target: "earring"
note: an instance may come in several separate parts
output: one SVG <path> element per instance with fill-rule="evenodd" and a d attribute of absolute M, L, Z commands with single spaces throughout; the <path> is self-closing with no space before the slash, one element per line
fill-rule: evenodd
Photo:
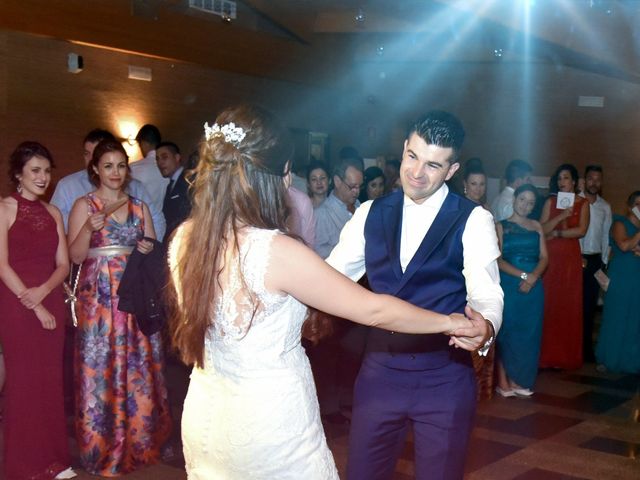
<path fill-rule="evenodd" d="M 21 183 L 18 183 L 18 184 L 16 189 L 18 193 L 21 193 L 23 188 Z"/>
<path fill-rule="evenodd" d="M 467 189 L 468 188 L 464 187 L 464 195 L 468 194 L 467 193 Z"/>

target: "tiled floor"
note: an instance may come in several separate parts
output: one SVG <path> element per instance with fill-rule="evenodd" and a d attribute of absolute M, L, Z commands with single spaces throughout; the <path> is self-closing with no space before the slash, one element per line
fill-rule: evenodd
<path fill-rule="evenodd" d="M 541 372 L 534 395 L 531 399 L 508 398 L 494 398 L 479 405 L 475 429 L 472 436 L 465 478 L 469 480 L 567 480 L 590 479 L 595 480 L 640 479 L 640 376 L 597 373 L 593 365 L 587 365 L 581 370 L 569 373 L 549 371 Z M 177 454 L 166 463 L 138 471 L 122 478 L 128 480 L 177 480 L 185 478 L 179 443 L 179 432 L 176 431 L 172 440 Z M 348 426 L 326 425 L 327 438 L 342 475 L 346 463 Z M 180 414 L 180 400 L 186 388 L 187 376 L 185 369 L 173 365 L 169 367 L 172 406 L 177 419 Z M 409 439 L 398 463 L 394 480 L 407 480 L 413 478 L 413 442 Z M 95 478 L 78 469 L 80 479 Z"/>

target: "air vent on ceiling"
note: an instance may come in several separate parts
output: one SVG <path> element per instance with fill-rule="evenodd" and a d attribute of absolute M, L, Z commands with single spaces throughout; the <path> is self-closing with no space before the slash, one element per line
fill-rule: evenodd
<path fill-rule="evenodd" d="M 604 108 L 604 96 L 579 96 L 578 101 L 578 106 L 583 107 L 600 108 Z"/>
<path fill-rule="evenodd" d="M 189 6 L 192 8 L 214 14 L 225 18 L 236 19 L 236 2 L 231 0 L 189 0 Z"/>

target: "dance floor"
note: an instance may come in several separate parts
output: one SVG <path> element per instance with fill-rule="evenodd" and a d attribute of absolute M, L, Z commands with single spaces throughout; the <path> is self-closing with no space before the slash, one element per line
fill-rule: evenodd
<path fill-rule="evenodd" d="M 475 428 L 472 436 L 465 478 L 469 480 L 567 480 L 590 479 L 595 480 L 640 479 L 640 376 L 598 373 L 592 363 L 577 371 L 568 372 L 546 371 L 540 373 L 535 395 L 529 399 L 495 397 L 479 404 Z M 179 421 L 182 400 L 188 381 L 188 371 L 177 364 L 169 364 L 168 373 L 172 407 L 177 426 L 171 441 L 174 455 L 163 463 L 122 477 L 127 480 L 177 480 L 186 478 L 180 444 Z M 329 443 L 342 476 L 347 455 L 348 426 L 327 424 L 325 428 Z M 413 442 L 409 439 L 398 463 L 394 480 L 408 480 L 413 478 Z M 79 480 L 96 478 L 77 468 Z M 71 439 L 71 418 L 69 418 L 70 434 Z"/>

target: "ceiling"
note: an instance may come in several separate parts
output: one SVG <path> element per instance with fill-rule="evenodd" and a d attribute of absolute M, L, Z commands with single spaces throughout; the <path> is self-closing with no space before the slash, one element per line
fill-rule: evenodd
<path fill-rule="evenodd" d="M 382 63 L 543 63 L 571 67 L 640 84 L 640 0 L 237 0 L 237 19 L 227 22 L 219 17 L 190 8 L 188 0 L 3 0 L 0 4 L 0 27 L 154 57 L 194 63 L 235 72 L 299 82 L 331 86 L 340 85 L 344 71 L 355 64 Z"/>
<path fill-rule="evenodd" d="M 312 44 L 329 35 L 343 35 L 361 58 L 380 61 L 515 62 L 552 62 L 636 82 L 640 80 L 639 50 L 640 46 L 640 1 L 636 0 L 360 0 L 245 0 L 245 4 L 302 42 Z M 395 44 L 403 47 L 393 51 L 393 58 L 388 57 L 386 51 Z"/>

